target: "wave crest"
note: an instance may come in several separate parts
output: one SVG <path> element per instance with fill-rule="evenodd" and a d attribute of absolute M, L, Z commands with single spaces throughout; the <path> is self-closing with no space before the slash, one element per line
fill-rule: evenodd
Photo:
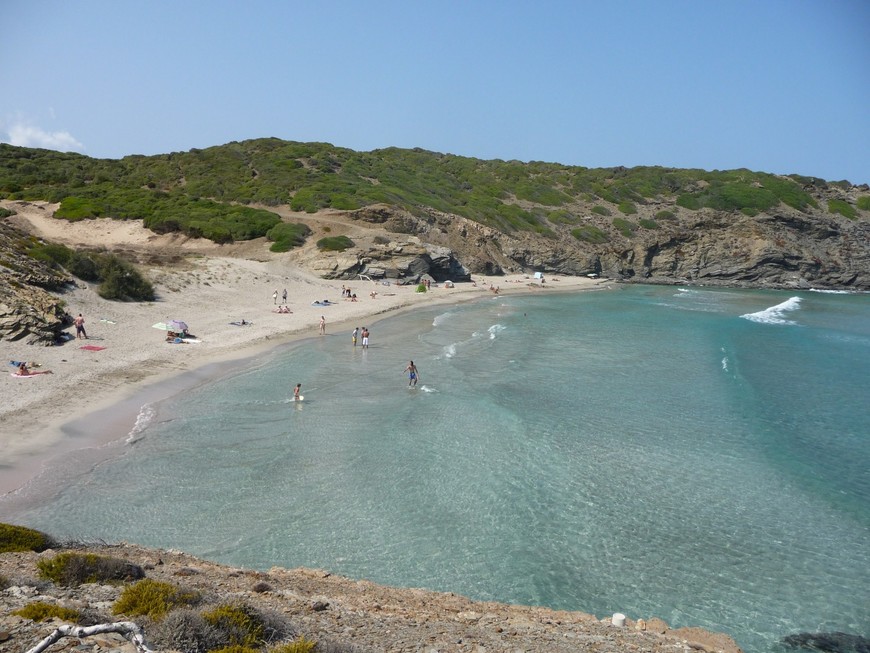
<path fill-rule="evenodd" d="M 795 321 L 785 319 L 784 315 L 789 312 L 800 309 L 801 297 L 794 296 L 781 303 L 758 312 L 741 315 L 740 317 L 757 323 L 781 325 L 796 325 Z"/>

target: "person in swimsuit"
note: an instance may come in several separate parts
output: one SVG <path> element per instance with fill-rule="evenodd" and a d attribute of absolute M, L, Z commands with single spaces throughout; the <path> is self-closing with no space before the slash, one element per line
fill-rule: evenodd
<path fill-rule="evenodd" d="M 293 395 L 294 401 L 299 401 L 300 399 L 301 385 L 303 384 L 299 383 L 298 382 L 296 386 L 295 386 Z"/>
<path fill-rule="evenodd" d="M 30 376 L 40 374 L 53 374 L 52 370 L 36 371 L 32 371 L 27 367 L 26 362 L 20 362 L 16 374 L 19 376 Z"/>
<path fill-rule="evenodd" d="M 76 330 L 76 335 L 77 339 L 88 339 L 85 329 L 84 324 L 85 321 L 81 313 L 74 319 L 74 323 Z"/>
<path fill-rule="evenodd" d="M 408 365 L 403 372 L 407 372 L 409 376 L 409 387 L 416 386 L 418 379 L 419 375 L 418 370 L 415 365 L 413 361 L 409 361 Z"/>
<path fill-rule="evenodd" d="M 369 332 L 367 328 L 363 327 L 361 332 L 362 340 L 362 349 L 368 349 L 369 345 Z"/>
<path fill-rule="evenodd" d="M 358 346 L 357 345 L 358 336 L 359 332 L 359 328 L 355 327 L 352 333 L 352 342 L 354 347 Z"/>

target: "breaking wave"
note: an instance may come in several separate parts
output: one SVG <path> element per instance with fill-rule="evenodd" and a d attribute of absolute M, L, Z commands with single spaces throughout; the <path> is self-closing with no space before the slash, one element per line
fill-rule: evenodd
<path fill-rule="evenodd" d="M 787 313 L 800 309 L 801 297 L 794 296 L 777 305 L 770 307 L 758 312 L 741 315 L 740 317 L 758 323 L 780 325 L 795 325 L 796 321 L 785 319 Z"/>

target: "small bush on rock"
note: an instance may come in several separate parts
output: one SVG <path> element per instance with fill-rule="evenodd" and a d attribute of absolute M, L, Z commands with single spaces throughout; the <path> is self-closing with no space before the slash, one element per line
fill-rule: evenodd
<path fill-rule="evenodd" d="M 317 641 L 307 639 L 303 636 L 300 636 L 292 642 L 279 645 L 273 648 L 269 649 L 269 653 L 312 653 L 317 648 Z"/>
<path fill-rule="evenodd" d="M 156 621 L 160 620 L 172 609 L 176 607 L 196 605 L 201 598 L 198 592 L 184 590 L 169 583 L 149 579 L 145 579 L 126 587 L 113 607 L 113 613 L 134 616 L 144 615 Z"/>
<path fill-rule="evenodd" d="M 57 618 L 61 620 L 76 623 L 80 621 L 82 614 L 76 610 L 40 601 L 35 601 L 12 613 L 14 614 L 33 621 L 40 622 L 53 618 Z"/>
<path fill-rule="evenodd" d="M 55 546 L 56 544 L 51 537 L 39 531 L 24 527 L 4 523 L 0 523 L 0 553 L 30 551 L 40 552 Z"/>
<path fill-rule="evenodd" d="M 233 645 L 253 647 L 258 647 L 264 644 L 282 639 L 285 635 L 288 629 L 286 621 L 280 615 L 269 613 L 262 613 L 243 603 L 222 604 L 202 613 L 205 620 L 221 632 L 226 645 Z"/>
<path fill-rule="evenodd" d="M 225 647 L 211 650 L 209 653 L 258 653 L 257 649 L 245 646 L 237 645 L 232 645 Z"/>
<path fill-rule="evenodd" d="M 159 649 L 178 650 L 187 653 L 207 653 L 221 647 L 226 642 L 220 630 L 211 624 L 197 611 L 186 608 L 180 608 L 171 611 L 164 618 L 149 629 L 149 635 L 152 641 Z"/>
<path fill-rule="evenodd" d="M 351 239 L 346 236 L 335 236 L 333 237 L 326 237 L 317 241 L 316 245 L 319 250 L 324 251 L 335 251 L 342 252 L 349 248 L 354 247 L 355 243 Z"/>
<path fill-rule="evenodd" d="M 41 577 L 63 586 L 76 586 L 85 583 L 128 581 L 145 577 L 141 567 L 125 560 L 93 554 L 82 554 L 69 552 L 59 554 L 51 559 L 40 560 L 36 563 Z"/>

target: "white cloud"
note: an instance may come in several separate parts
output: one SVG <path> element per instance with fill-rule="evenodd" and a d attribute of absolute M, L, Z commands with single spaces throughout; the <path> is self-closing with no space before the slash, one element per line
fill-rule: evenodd
<path fill-rule="evenodd" d="M 17 146 L 42 148 L 61 151 L 83 151 L 85 146 L 68 132 L 64 131 L 49 132 L 33 125 L 19 122 L 11 125 L 8 130 L 8 143 Z"/>

